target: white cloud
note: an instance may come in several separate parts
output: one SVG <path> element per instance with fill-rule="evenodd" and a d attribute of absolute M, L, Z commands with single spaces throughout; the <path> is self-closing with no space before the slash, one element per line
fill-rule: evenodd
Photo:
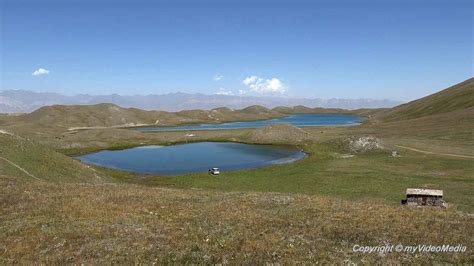
<path fill-rule="evenodd" d="M 256 76 L 252 76 L 245 78 L 243 81 L 243 83 L 247 86 L 248 86 L 253 83 L 256 83 L 259 78 Z"/>
<path fill-rule="evenodd" d="M 261 78 L 256 76 L 251 76 L 246 78 L 241 82 L 249 88 L 249 90 L 258 93 L 282 93 L 286 92 L 286 87 L 282 82 L 282 81 L 276 78 L 266 79 Z"/>
<path fill-rule="evenodd" d="M 235 94 L 230 90 L 227 90 L 223 88 L 220 88 L 218 92 L 214 93 L 217 95 L 226 95 L 230 96 Z"/>
<path fill-rule="evenodd" d="M 48 75 L 50 72 L 49 70 L 42 68 L 40 68 L 36 70 L 31 74 L 34 76 Z"/>
<path fill-rule="evenodd" d="M 224 77 L 225 76 L 221 75 L 218 74 L 214 76 L 213 79 L 215 81 L 219 81 L 223 79 Z"/>

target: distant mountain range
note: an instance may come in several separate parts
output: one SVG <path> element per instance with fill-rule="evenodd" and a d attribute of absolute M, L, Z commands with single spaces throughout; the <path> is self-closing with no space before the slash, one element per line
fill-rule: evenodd
<path fill-rule="evenodd" d="M 129 96 L 116 94 L 106 95 L 96 95 L 80 94 L 73 96 L 68 96 L 56 93 L 39 92 L 35 92 L 24 90 L 5 90 L 0 93 L 0 113 L 8 113 L 31 112 L 41 107 L 55 104 L 70 105 L 75 105 L 82 104 L 86 105 L 102 103 L 112 103 L 124 107 L 131 107 L 150 110 L 177 111 L 195 109 L 211 109 L 221 107 L 225 107 L 239 109 L 253 105 L 260 105 L 269 108 L 273 108 L 279 106 L 295 106 L 300 105 L 312 107 L 354 109 L 365 108 L 388 108 L 401 104 L 401 102 L 390 100 L 360 99 L 323 99 L 268 97 L 217 95 L 179 93 L 173 93 L 158 95 L 135 95 Z"/>

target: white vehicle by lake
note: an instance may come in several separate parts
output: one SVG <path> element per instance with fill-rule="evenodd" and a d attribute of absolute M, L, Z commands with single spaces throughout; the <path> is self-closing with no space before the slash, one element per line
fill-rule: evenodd
<path fill-rule="evenodd" d="M 208 173 L 214 175 L 219 175 L 220 173 L 219 168 L 212 168 L 210 169 L 209 169 Z"/>

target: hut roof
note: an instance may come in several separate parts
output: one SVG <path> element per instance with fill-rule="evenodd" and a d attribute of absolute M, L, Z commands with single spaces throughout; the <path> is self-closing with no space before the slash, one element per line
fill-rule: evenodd
<path fill-rule="evenodd" d="M 408 188 L 407 187 L 406 194 L 409 195 L 417 195 L 434 196 L 443 196 L 443 190 L 427 189 Z"/>

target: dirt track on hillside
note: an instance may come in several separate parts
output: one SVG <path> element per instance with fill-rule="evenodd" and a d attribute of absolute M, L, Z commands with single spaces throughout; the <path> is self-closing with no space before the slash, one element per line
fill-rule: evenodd
<path fill-rule="evenodd" d="M 397 147 L 413 151 L 428 154 L 439 155 L 446 156 L 457 157 L 461 158 L 465 158 L 474 159 L 474 156 L 465 155 L 453 154 L 443 153 L 439 153 L 427 151 L 417 149 L 409 147 L 398 145 L 395 146 Z"/>

